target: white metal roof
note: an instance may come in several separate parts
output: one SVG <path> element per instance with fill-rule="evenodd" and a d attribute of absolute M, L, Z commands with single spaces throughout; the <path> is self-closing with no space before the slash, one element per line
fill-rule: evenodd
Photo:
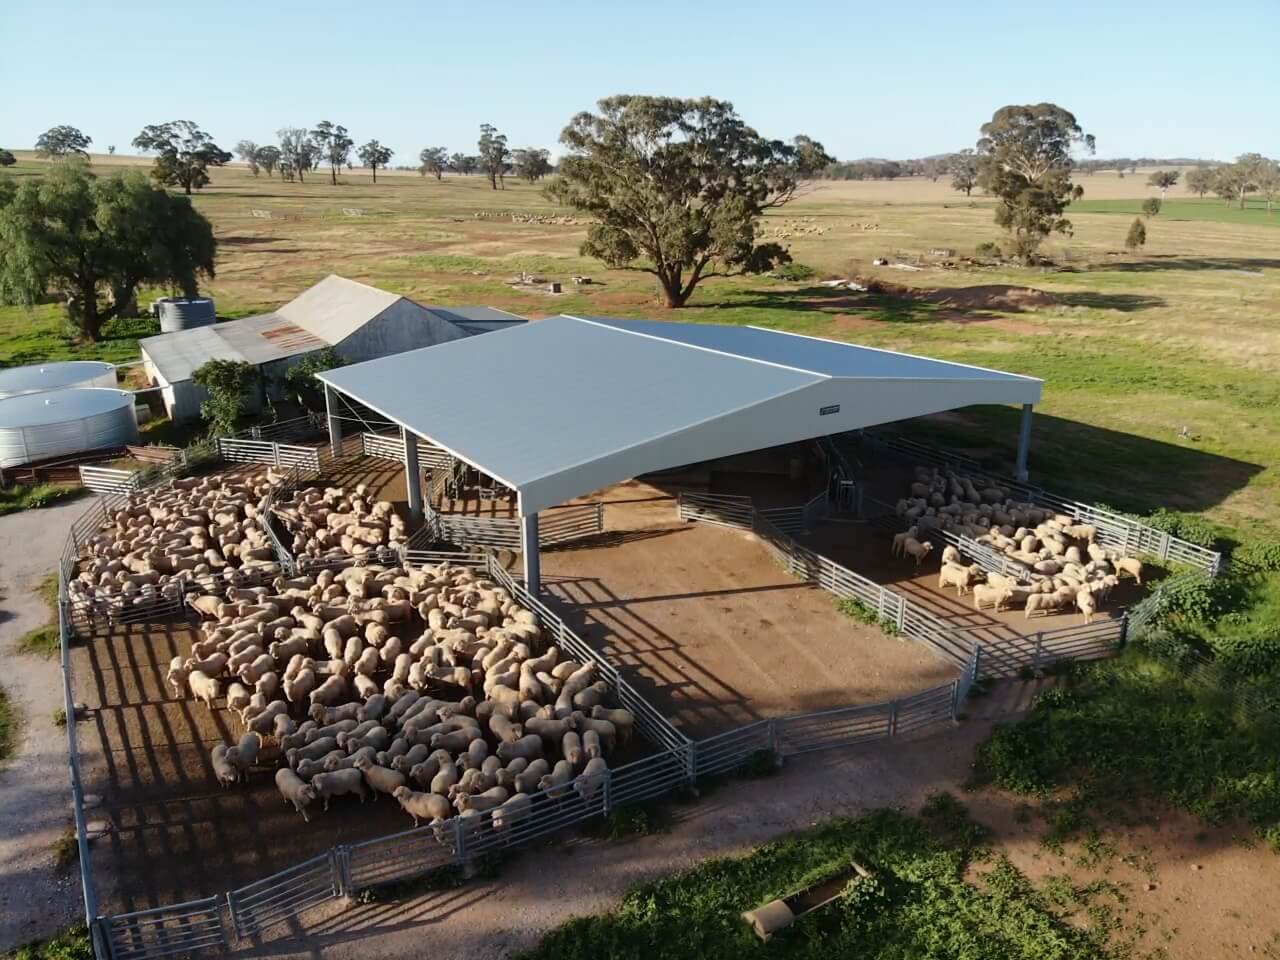
<path fill-rule="evenodd" d="M 1039 379 L 838 342 L 754 328 L 641 321 L 598 320 L 560 316 L 479 337 L 451 342 L 322 373 L 320 379 L 407 429 L 443 447 L 519 491 L 522 513 L 529 514 L 638 474 L 975 404 L 1038 402 L 1043 384 Z"/>
<path fill-rule="evenodd" d="M 335 275 L 330 275 L 272 313 L 142 338 L 141 349 L 168 385 L 189 380 L 194 371 L 210 359 L 243 360 L 255 366 L 338 345 L 403 299 L 418 310 L 424 324 L 449 323 L 463 331 L 459 336 L 487 332 L 525 321 L 521 317 L 489 307 L 425 307 L 404 297 Z"/>

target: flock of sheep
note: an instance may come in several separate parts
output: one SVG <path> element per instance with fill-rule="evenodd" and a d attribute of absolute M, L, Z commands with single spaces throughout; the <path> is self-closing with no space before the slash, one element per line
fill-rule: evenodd
<path fill-rule="evenodd" d="M 175 480 L 164 488 L 131 495 L 119 506 L 108 510 L 100 530 L 82 545 L 82 558 L 77 575 L 68 582 L 68 596 L 73 608 L 111 616 L 131 608 L 146 608 L 181 597 L 199 579 L 234 590 L 246 583 L 258 582 L 280 571 L 265 528 L 267 507 L 272 489 L 284 479 L 269 468 L 266 472 L 241 476 L 214 475 Z"/>
<path fill-rule="evenodd" d="M 918 567 L 934 548 L 930 538 L 936 530 L 965 535 L 1009 557 L 1014 575 L 984 572 L 978 564 L 964 565 L 959 551 L 950 544 L 943 549 L 938 589 L 954 585 L 961 596 L 972 591 L 975 608 L 993 607 L 998 611 L 1015 604 L 1023 605 L 1027 619 L 1037 612 L 1050 613 L 1076 608 L 1088 624 L 1124 573 L 1142 582 L 1143 562 L 1097 543 L 1097 528 L 1047 508 L 1012 499 L 1007 489 L 991 483 L 980 488 L 971 476 L 917 465 L 909 497 L 898 500 L 895 512 L 911 527 L 893 537 L 893 555 L 913 557 Z"/>
<path fill-rule="evenodd" d="M 398 547 L 408 542 L 407 528 L 390 501 L 375 501 L 364 484 L 358 484 L 351 493 L 341 487 L 307 487 L 296 490 L 290 500 L 274 500 L 270 510 L 281 522 L 291 538 L 291 553 L 300 561 L 363 557 L 387 547 Z"/>
<path fill-rule="evenodd" d="M 223 786 L 238 783 L 256 769 L 275 766 L 278 792 L 308 820 L 307 808 L 318 799 L 326 810 L 333 797 L 390 794 L 417 824 L 490 813 L 493 829 L 504 830 L 528 815 L 537 791 L 557 799 L 573 792 L 590 801 L 607 777 L 606 753 L 632 735 L 633 714 L 603 705 L 608 689 L 593 663 L 564 659 L 556 646 L 547 646 L 535 614 L 471 568 L 449 565 L 417 566 L 407 562 L 400 566 L 365 565 L 276 581 L 228 599 L 206 594 L 187 601 L 206 621 L 189 657 L 174 657 L 167 678 L 177 696 L 189 694 L 212 708 L 221 700 L 246 731 L 235 745 L 219 744 L 212 750 L 212 767 Z"/>

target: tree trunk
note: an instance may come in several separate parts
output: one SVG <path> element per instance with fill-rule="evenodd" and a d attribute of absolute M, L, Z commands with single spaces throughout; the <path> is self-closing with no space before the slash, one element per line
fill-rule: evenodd
<path fill-rule="evenodd" d="M 376 174 L 377 166 L 376 164 L 373 164 L 371 168 L 372 170 L 372 180 L 376 185 L 377 179 Z"/>
<path fill-rule="evenodd" d="M 682 290 L 682 285 L 679 277 L 672 277 L 659 274 L 658 279 L 663 291 L 665 306 L 670 309 L 683 308 L 691 291 L 686 292 Z"/>
<path fill-rule="evenodd" d="M 190 180 L 184 181 L 184 193 L 188 196 L 190 196 L 192 192 L 191 189 L 191 184 Z"/>
<path fill-rule="evenodd" d="M 336 186 L 336 168 L 331 164 L 331 184 Z"/>
<path fill-rule="evenodd" d="M 101 324 L 96 297 L 96 288 L 89 286 L 80 290 L 78 298 L 73 296 L 68 298 L 67 306 L 68 312 L 73 322 L 95 343 L 101 341 Z"/>

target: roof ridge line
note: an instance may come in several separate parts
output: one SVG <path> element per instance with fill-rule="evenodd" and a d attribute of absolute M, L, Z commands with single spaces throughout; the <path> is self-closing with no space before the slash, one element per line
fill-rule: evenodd
<path fill-rule="evenodd" d="M 762 359 L 728 351 L 672 339 L 638 331 L 615 326 L 589 318 L 566 314 L 559 314 L 566 318 L 605 329 L 654 340 L 685 348 L 706 352 L 747 362 L 806 374 L 823 379 L 833 379 L 832 375 L 824 372 Z"/>

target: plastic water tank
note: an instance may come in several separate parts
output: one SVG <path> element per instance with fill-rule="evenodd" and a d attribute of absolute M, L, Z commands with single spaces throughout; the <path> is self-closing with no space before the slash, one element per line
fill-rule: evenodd
<path fill-rule="evenodd" d="M 163 298 L 157 301 L 158 306 L 161 332 L 172 332 L 209 325 L 216 322 L 216 314 L 214 302 L 211 298 Z"/>
<path fill-rule="evenodd" d="M 54 361 L 46 363 L 16 367 L 0 370 L 0 398 L 31 394 L 73 387 L 95 387 L 114 388 L 116 384 L 115 365 L 99 361 Z"/>
<path fill-rule="evenodd" d="M 118 447 L 138 442 L 139 435 L 134 406 L 134 394 L 128 391 L 99 388 L 72 388 L 0 399 L 0 467 L 6 468 L 22 464 L 104 448 Z"/>

